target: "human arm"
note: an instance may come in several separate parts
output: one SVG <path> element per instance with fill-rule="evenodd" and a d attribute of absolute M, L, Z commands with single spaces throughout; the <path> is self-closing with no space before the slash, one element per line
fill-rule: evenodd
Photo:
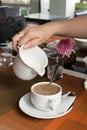
<path fill-rule="evenodd" d="M 81 16 L 83 17 L 78 17 L 71 19 L 63 20 L 54 22 L 50 22 L 45 24 L 33 27 L 30 27 L 28 26 L 18 34 L 14 36 L 12 40 L 13 42 L 13 46 L 14 50 L 18 51 L 17 49 L 17 45 L 24 45 L 24 48 L 27 48 L 32 47 L 36 45 L 39 45 L 43 43 L 47 40 L 52 36 L 55 35 L 67 37 L 74 37 L 87 38 L 87 30 L 86 26 L 87 22 L 87 16 Z"/>

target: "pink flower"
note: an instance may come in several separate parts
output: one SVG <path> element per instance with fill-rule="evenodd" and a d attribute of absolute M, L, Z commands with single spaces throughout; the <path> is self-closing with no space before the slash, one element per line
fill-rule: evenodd
<path fill-rule="evenodd" d="M 72 51 L 73 46 L 72 39 L 68 38 L 63 38 L 65 39 L 61 39 L 59 43 L 57 44 L 56 49 L 58 53 L 59 54 L 64 56 L 68 56 L 68 58 L 71 54 L 73 50 Z"/>

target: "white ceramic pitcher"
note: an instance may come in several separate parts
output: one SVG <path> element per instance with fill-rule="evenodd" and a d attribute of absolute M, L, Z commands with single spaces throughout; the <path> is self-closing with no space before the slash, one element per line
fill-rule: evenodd
<path fill-rule="evenodd" d="M 14 61 L 13 66 L 13 70 L 16 76 L 21 79 L 24 80 L 30 80 L 37 76 L 38 73 L 40 76 L 43 76 L 45 72 L 45 67 L 46 67 L 48 63 L 48 59 L 45 53 L 42 49 L 37 46 L 36 46 L 32 48 L 27 49 L 23 49 L 23 46 L 21 46 L 19 50 L 19 52 L 17 56 Z"/>

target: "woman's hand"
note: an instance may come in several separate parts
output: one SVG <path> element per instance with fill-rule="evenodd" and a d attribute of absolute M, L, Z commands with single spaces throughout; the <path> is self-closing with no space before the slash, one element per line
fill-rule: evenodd
<path fill-rule="evenodd" d="M 52 22 L 47 23 L 42 25 L 31 27 L 27 26 L 27 27 L 17 34 L 12 38 L 13 44 L 13 48 L 17 53 L 18 49 L 18 46 L 24 45 L 25 50 L 27 48 L 28 48 L 38 45 L 42 44 L 43 43 L 51 37 L 51 36 L 56 35 L 67 37 L 72 37 L 87 38 L 87 30 L 85 26 L 84 27 L 83 24 L 84 22 L 84 25 L 86 25 L 87 21 L 87 16 L 82 16 L 84 17 L 79 17 L 71 19 L 64 20 Z"/>
<path fill-rule="evenodd" d="M 48 40 L 49 37 L 50 39 L 51 33 L 50 34 L 46 27 L 46 25 L 41 25 L 39 26 L 30 27 L 28 26 L 26 27 L 12 38 L 13 45 L 13 49 L 17 52 L 18 52 L 18 46 L 24 45 L 24 49 L 29 48 L 34 46 L 39 45 L 43 43 L 47 40 Z"/>

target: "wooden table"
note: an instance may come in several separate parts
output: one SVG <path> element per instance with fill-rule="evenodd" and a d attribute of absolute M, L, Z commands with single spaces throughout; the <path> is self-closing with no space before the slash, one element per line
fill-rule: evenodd
<path fill-rule="evenodd" d="M 31 85 L 37 82 L 42 81 L 48 81 L 47 77 L 46 79 L 46 74 L 42 77 L 37 76 L 35 79 L 28 81 L 23 81 L 17 78 L 14 74 L 12 69 L 7 69 L 9 70 L 0 71 L 0 130 L 87 130 L 87 91 L 83 89 L 84 79 L 73 77 L 75 76 L 64 75 L 62 79 L 55 81 L 57 83 L 61 85 L 63 90 L 65 93 L 70 90 L 73 92 L 75 92 L 77 97 L 76 98 L 74 105 L 72 109 L 69 113 L 64 116 L 58 118 L 50 119 L 39 119 L 29 116 L 21 111 L 18 104 L 19 104 L 19 100 L 22 96 L 30 91 L 30 89 Z"/>

